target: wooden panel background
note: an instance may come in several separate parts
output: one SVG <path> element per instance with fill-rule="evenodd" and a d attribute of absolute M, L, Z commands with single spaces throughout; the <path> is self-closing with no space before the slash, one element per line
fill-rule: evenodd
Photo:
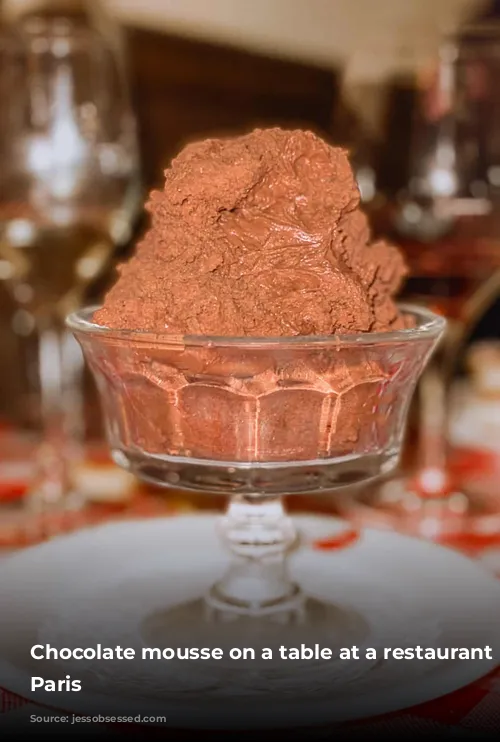
<path fill-rule="evenodd" d="M 161 178 L 162 169 L 172 156 L 186 141 L 202 136 L 250 129 L 258 125 L 305 126 L 329 134 L 338 80 L 333 72 L 297 63 L 278 60 L 230 48 L 137 29 L 129 29 L 128 37 L 133 93 L 140 124 L 146 183 L 157 183 Z"/>

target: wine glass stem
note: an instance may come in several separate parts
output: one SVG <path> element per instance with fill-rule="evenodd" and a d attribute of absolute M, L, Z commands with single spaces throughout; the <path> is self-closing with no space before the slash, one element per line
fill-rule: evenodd
<path fill-rule="evenodd" d="M 31 509 L 38 512 L 70 509 L 80 504 L 76 495 L 72 479 L 72 466 L 77 454 L 75 435 L 82 428 L 78 419 L 81 413 L 78 389 L 78 366 L 73 355 L 68 355 L 68 335 L 62 326 L 52 322 L 39 327 L 38 363 L 42 429 L 42 440 L 36 454 L 34 482 L 28 496 L 28 503 Z"/>
<path fill-rule="evenodd" d="M 419 390 L 420 400 L 420 425 L 417 469 L 419 479 L 418 483 L 421 494 L 427 499 L 445 499 L 448 494 L 447 455 L 447 399 L 446 380 L 443 370 L 442 355 L 438 352 L 430 362 L 422 377 Z"/>
<path fill-rule="evenodd" d="M 300 618 L 302 607 L 302 597 L 299 589 L 290 579 L 287 567 L 287 555 L 295 539 L 295 531 L 291 520 L 286 516 L 281 498 L 252 496 L 233 497 L 220 524 L 221 537 L 231 553 L 232 561 L 224 576 L 211 590 L 206 598 L 209 615 L 242 615 L 256 617 L 272 614 L 281 614 L 287 617 L 292 615 Z"/>

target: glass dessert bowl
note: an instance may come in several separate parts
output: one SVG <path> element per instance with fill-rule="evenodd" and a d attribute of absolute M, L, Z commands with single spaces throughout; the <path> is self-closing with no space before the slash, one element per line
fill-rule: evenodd
<path fill-rule="evenodd" d="M 414 319 L 411 330 L 326 337 L 254 338 L 167 336 L 147 332 L 110 329 L 93 323 L 93 308 L 69 316 L 68 323 L 81 345 L 100 392 L 110 447 L 116 463 L 142 478 L 159 485 L 201 492 L 223 491 L 229 495 L 228 509 L 221 522 L 221 536 L 233 557 L 225 574 L 189 611 L 208 624 L 264 619 L 267 624 L 295 626 L 320 622 L 327 631 L 357 639 L 338 610 L 308 598 L 288 577 L 287 556 L 296 537 L 292 522 L 285 516 L 282 495 L 327 492 L 389 474 L 398 464 L 410 400 L 420 374 L 444 330 L 445 320 L 424 309 L 405 305 L 402 310 Z M 159 646 L 163 638 L 172 647 L 172 631 L 187 627 L 184 610 L 171 609 L 147 622 L 143 628 L 150 646 Z"/>

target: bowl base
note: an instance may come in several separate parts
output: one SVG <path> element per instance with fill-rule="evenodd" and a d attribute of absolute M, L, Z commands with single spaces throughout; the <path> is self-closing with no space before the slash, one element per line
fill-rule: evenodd
<path fill-rule="evenodd" d="M 363 644 L 370 634 L 370 627 L 366 620 L 352 609 L 339 606 L 297 594 L 279 609 L 256 616 L 225 610 L 218 605 L 211 592 L 208 596 L 155 613 L 145 618 L 141 626 L 141 635 L 144 645 L 151 648 L 202 647 L 223 649 L 226 657 L 232 648 L 250 647 L 256 652 L 251 666 L 256 668 L 263 659 L 268 670 L 275 664 L 282 665 L 285 659 L 280 652 L 280 647 L 302 649 L 305 654 L 304 661 L 332 662 L 338 659 L 340 648 Z M 331 657 L 314 657 L 314 646 L 331 649 Z M 272 658 L 263 658 L 262 653 L 265 648 L 271 649 Z"/>
<path fill-rule="evenodd" d="M 249 495 L 268 496 L 322 493 L 373 480 L 391 473 L 399 463 L 399 452 L 392 450 L 378 453 L 308 461 L 259 463 L 225 462 L 164 455 L 157 455 L 129 449 L 112 449 L 112 455 L 116 464 L 128 470 L 141 479 L 160 486 L 201 493 L 205 492 L 212 494 L 216 491 L 228 495 Z"/>

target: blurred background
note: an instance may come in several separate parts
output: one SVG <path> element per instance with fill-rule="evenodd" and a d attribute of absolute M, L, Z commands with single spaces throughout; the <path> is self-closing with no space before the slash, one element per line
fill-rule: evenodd
<path fill-rule="evenodd" d="M 430 538 L 468 538 L 500 536 L 500 270 L 500 2 L 472 0 L 200 0 L 1 0 L 0 5 L 0 484 L 0 533 L 7 543 L 19 537 L 19 514 L 25 510 L 27 492 L 45 491 L 45 503 L 77 490 L 88 505 L 111 509 L 128 508 L 138 489 L 135 483 L 108 463 L 96 395 L 77 349 L 62 328 L 62 317 L 80 303 L 97 302 L 113 278 L 115 264 L 127 255 L 146 226 L 142 206 L 149 189 L 161 186 L 163 168 L 188 140 L 273 125 L 310 128 L 328 140 L 348 148 L 374 232 L 392 238 L 405 249 L 413 277 L 404 291 L 407 297 L 427 304 L 450 317 L 450 335 L 418 392 L 409 436 L 406 469 L 383 489 L 358 494 L 340 508 L 352 519 L 408 530 Z M 162 507 L 193 506 L 171 494 L 162 498 Z M 324 500 L 318 507 L 337 509 L 339 503 Z"/>

